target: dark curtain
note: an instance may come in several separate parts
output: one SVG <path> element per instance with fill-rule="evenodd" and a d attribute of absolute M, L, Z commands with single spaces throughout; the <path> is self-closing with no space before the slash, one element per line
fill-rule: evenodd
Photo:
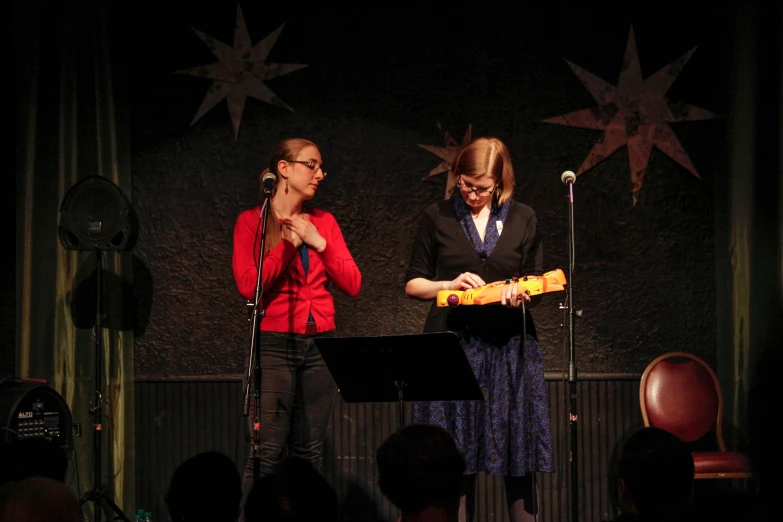
<path fill-rule="evenodd" d="M 783 8 L 780 3 L 738 2 L 733 5 L 733 32 L 726 41 L 730 65 L 730 108 L 727 139 L 729 154 L 728 179 L 716 184 L 716 278 L 718 301 L 718 372 L 724 396 L 725 418 L 734 429 L 735 442 L 741 442 L 747 394 L 757 361 L 763 351 L 779 343 L 783 314 L 783 179 L 783 137 L 781 133 L 783 89 Z"/>
<path fill-rule="evenodd" d="M 103 6 L 99 3 L 29 1 L 13 4 L 13 58 L 17 121 L 16 144 L 16 327 L 15 374 L 20 377 L 44 378 L 65 398 L 75 422 L 82 425 L 82 437 L 75 438 L 68 481 L 80 496 L 100 484 L 120 507 L 134 505 L 133 327 L 118 317 L 131 311 L 128 306 L 132 262 L 130 252 L 106 251 L 98 248 L 87 251 L 65 249 L 58 239 L 59 206 L 76 182 L 89 176 L 103 176 L 130 198 L 131 181 L 127 118 L 122 97 L 122 71 L 112 66 Z M 95 477 L 96 435 L 101 440 L 101 477 Z M 91 409 L 100 406 L 102 429 L 95 429 Z M 97 273 L 102 273 L 103 292 L 100 300 L 96 300 Z M 95 311 L 99 303 L 104 312 L 99 329 Z M 100 373 L 95 372 L 98 356 L 101 360 Z M 84 513 L 91 514 L 90 502 Z"/>

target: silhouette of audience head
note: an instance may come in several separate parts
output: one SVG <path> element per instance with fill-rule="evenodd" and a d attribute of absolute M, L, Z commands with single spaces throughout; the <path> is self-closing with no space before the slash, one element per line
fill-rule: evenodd
<path fill-rule="evenodd" d="M 676 519 L 678 514 L 690 509 L 690 501 L 693 488 L 694 474 L 694 465 L 691 453 L 685 442 L 675 435 L 663 429 L 652 427 L 645 427 L 634 433 L 625 443 L 621 451 L 618 464 L 618 472 L 621 483 L 621 497 L 624 503 L 631 502 L 637 513 L 645 518 L 663 516 Z"/>
<path fill-rule="evenodd" d="M 420 513 L 428 508 L 445 510 L 447 515 L 455 517 L 459 507 L 460 498 L 464 493 L 465 488 L 464 475 L 466 464 L 463 456 L 459 451 L 452 436 L 446 431 L 438 426 L 426 424 L 413 424 L 403 428 L 389 436 L 378 449 L 376 456 L 379 475 L 378 483 L 382 493 L 397 507 L 401 510 L 403 516 Z"/>
<path fill-rule="evenodd" d="M 47 477 L 60 482 L 65 482 L 67 469 L 67 455 L 64 449 L 56 443 L 42 437 L 26 438 L 14 442 L 0 444 L 0 484 L 13 480 L 20 480 L 32 477 Z"/>
<path fill-rule="evenodd" d="M 46 477 L 33 477 L 20 480 L 11 481 L 0 487 L 0 520 L 4 521 L 25 522 L 83 522 L 83 517 L 80 502 L 70 488 L 63 482 Z"/>
<path fill-rule="evenodd" d="M 248 494 L 244 509 L 244 518 L 246 522 L 337 522 L 339 515 L 337 494 L 332 487 L 311 463 L 309 460 L 296 456 L 285 457 L 276 467 L 273 474 L 257 478 Z"/>
<path fill-rule="evenodd" d="M 165 497 L 169 514 L 173 522 L 235 522 L 240 516 L 241 486 L 241 478 L 236 466 L 230 458 L 216 450 L 198 454 L 186 460 L 175 470 Z"/>

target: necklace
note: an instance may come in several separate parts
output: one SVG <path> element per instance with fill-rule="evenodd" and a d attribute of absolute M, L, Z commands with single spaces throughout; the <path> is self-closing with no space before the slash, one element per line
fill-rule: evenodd
<path fill-rule="evenodd" d="M 275 212 L 278 218 L 283 218 L 284 216 L 285 215 L 281 212 L 279 210 L 273 201 L 271 204 L 273 209 Z M 289 214 L 289 217 L 293 216 L 293 214 Z"/>

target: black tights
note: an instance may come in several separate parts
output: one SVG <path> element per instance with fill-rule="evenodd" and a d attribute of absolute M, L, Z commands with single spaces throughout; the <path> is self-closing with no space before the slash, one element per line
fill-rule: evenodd
<path fill-rule="evenodd" d="M 503 476 L 510 522 L 532 522 L 537 520 L 538 510 L 538 491 L 534 474 L 529 474 L 519 477 Z M 466 494 L 462 499 L 460 505 L 459 522 L 472 522 L 475 514 L 476 474 L 465 475 Z"/>

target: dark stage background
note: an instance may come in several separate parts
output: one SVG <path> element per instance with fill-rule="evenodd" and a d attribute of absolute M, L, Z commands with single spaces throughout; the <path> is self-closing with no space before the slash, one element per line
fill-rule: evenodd
<path fill-rule="evenodd" d="M 443 129 L 460 141 L 469 125 L 473 135 L 497 135 L 509 145 L 517 175 L 516 198 L 536 209 L 546 248 L 545 269 L 566 268 L 566 210 L 561 171 L 576 170 L 603 133 L 543 123 L 543 119 L 597 105 L 564 61 L 564 57 L 616 85 L 632 23 L 645 77 L 697 46 L 697 50 L 668 94 L 672 99 L 725 114 L 727 99 L 721 12 L 641 10 L 632 12 L 560 5 L 485 9 L 419 7 L 379 9 L 372 13 L 343 8 L 286 8 L 263 3 L 242 5 L 252 44 L 287 22 L 268 58 L 269 62 L 309 64 L 306 68 L 269 81 L 268 85 L 294 112 L 248 98 L 236 142 L 224 101 L 188 127 L 211 82 L 172 71 L 216 61 L 190 27 L 231 44 L 237 9 L 230 3 L 197 8 L 170 2 L 116 11 L 110 31 L 118 64 L 126 64 L 131 106 L 133 197 L 142 224 L 133 279 L 147 321 L 136 334 L 136 375 L 142 377 L 238 373 L 246 346 L 246 310 L 231 277 L 231 231 L 237 213 L 257 201 L 258 178 L 273 143 L 286 136 L 304 136 L 320 144 L 330 175 L 312 204 L 335 213 L 364 277 L 359 298 L 336 297 L 339 335 L 364 336 L 420 332 L 427 306 L 403 295 L 405 265 L 421 210 L 444 194 L 446 175 L 426 176 L 442 160 L 417 145 L 444 146 Z M 714 364 L 716 333 L 713 188 L 725 172 L 725 121 L 718 119 L 672 125 L 703 179 L 699 180 L 657 149 L 653 151 L 640 201 L 633 207 L 627 151 L 625 147 L 579 179 L 576 189 L 576 266 L 574 288 L 578 308 L 585 312 L 576 332 L 581 372 L 640 372 L 653 357 L 671 349 L 691 350 Z M 549 371 L 563 368 L 562 295 L 549 295 L 534 312 Z"/>

